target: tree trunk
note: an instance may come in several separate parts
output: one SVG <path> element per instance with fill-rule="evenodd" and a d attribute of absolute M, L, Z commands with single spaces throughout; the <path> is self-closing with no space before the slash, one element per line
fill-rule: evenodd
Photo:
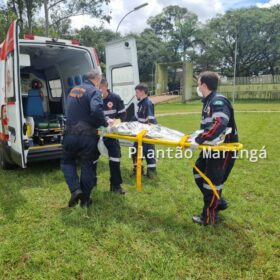
<path fill-rule="evenodd" d="M 48 0 L 44 0 L 44 4 L 45 18 L 45 36 L 48 37 L 49 35 L 49 21 L 48 6 Z"/>

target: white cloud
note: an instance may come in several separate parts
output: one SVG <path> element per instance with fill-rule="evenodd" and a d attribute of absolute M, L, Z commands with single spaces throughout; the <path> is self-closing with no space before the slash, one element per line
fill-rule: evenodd
<path fill-rule="evenodd" d="M 267 3 L 259 3 L 255 4 L 258 6 L 256 7 L 263 8 L 269 8 L 273 6 L 278 4 L 278 5 L 280 4 L 280 0 L 271 0 Z"/>
<path fill-rule="evenodd" d="M 212 0 L 210 5 L 208 0 L 146 0 L 137 1 L 123 0 L 111 0 L 109 7 L 111 11 L 111 16 L 112 18 L 110 24 L 107 23 L 103 26 L 116 32 L 117 25 L 120 21 L 124 15 L 130 11 L 135 7 L 144 3 L 148 1 L 149 5 L 130 14 L 126 17 L 120 25 L 119 29 L 119 33 L 126 34 L 130 32 L 134 32 L 138 33 L 144 30 L 144 28 L 148 26 L 146 22 L 149 17 L 154 16 L 162 12 L 162 9 L 170 5 L 176 5 L 187 8 L 188 10 L 197 14 L 199 18 L 199 20 L 204 21 L 215 16 L 218 13 L 223 13 L 224 11 L 222 3 L 222 0 Z M 101 21 L 84 16 L 80 16 L 78 17 L 72 17 L 72 26 L 76 28 L 80 28 L 85 25 L 94 26 L 99 26 Z"/>

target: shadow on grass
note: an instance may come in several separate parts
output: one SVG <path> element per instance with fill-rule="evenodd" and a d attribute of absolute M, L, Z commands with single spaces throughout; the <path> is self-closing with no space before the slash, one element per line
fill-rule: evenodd
<path fill-rule="evenodd" d="M 240 270 L 244 270 L 248 269 L 248 264 L 253 260 L 256 253 L 253 242 L 246 233 L 246 229 L 243 228 L 234 221 L 230 223 L 223 222 L 217 228 L 200 226 L 190 222 L 186 222 L 180 217 L 170 214 L 163 214 L 158 211 L 150 211 L 146 208 L 139 205 L 139 208 L 129 206 L 125 197 L 107 192 L 95 191 L 93 195 L 94 202 L 92 206 L 83 212 L 87 218 L 80 217 L 83 215 L 78 208 L 74 209 L 65 208 L 61 210 L 61 220 L 68 228 L 77 227 L 90 231 L 100 241 L 106 237 L 106 231 L 117 224 L 121 225 L 124 224 L 128 226 L 151 244 L 164 247 L 166 243 L 172 242 L 182 254 L 188 255 L 200 259 L 209 259 L 209 263 L 213 261 L 216 265 L 218 262 L 225 263 Z M 164 232 L 164 237 L 157 234 Z"/>

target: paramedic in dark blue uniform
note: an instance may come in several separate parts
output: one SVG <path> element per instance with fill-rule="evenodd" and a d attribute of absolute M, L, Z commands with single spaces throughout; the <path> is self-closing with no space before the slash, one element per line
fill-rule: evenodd
<path fill-rule="evenodd" d="M 106 147 L 108 151 L 109 158 L 110 178 L 110 191 L 121 194 L 125 194 L 125 191 L 121 188 L 122 180 L 120 166 L 121 151 L 120 146 L 118 139 L 108 138 L 104 137 L 103 140 Z M 112 92 L 108 88 L 108 83 L 106 79 L 102 79 L 100 85 L 100 89 L 102 94 L 103 102 L 103 107 L 104 113 L 106 118 L 109 123 L 113 122 L 115 119 L 119 119 L 124 122 L 126 118 L 126 112 L 125 107 L 123 101 L 120 96 Z"/>
<path fill-rule="evenodd" d="M 141 123 L 148 124 L 157 124 L 157 122 L 154 113 L 154 105 L 148 97 L 148 87 L 144 84 L 140 84 L 135 87 L 136 97 L 138 101 L 138 109 L 136 117 L 132 120 L 136 120 Z M 143 151 L 143 155 L 145 156 L 147 164 L 147 177 L 153 177 L 156 173 L 156 168 L 155 149 L 155 145 L 143 143 L 142 145 Z M 135 141 L 134 146 L 136 148 L 135 152 L 132 156 L 134 166 L 133 173 L 136 174 L 137 158 L 137 144 Z"/>
<path fill-rule="evenodd" d="M 92 189 L 96 184 L 96 162 L 98 158 L 97 142 L 99 138 L 97 134 L 97 128 L 100 126 L 107 126 L 103 110 L 103 104 L 101 94 L 98 88 L 101 78 L 101 76 L 98 71 L 94 70 L 87 74 L 87 78 L 84 83 L 73 88 L 69 94 L 66 101 L 66 109 L 67 115 L 65 135 L 63 142 L 63 155 L 61 161 L 61 168 L 64 174 L 65 179 L 68 185 L 71 195 L 68 205 L 71 207 L 75 206 L 80 201 L 80 207 L 89 207 L 93 200 L 90 197 Z M 77 173 L 76 159 L 80 158 L 81 171 L 80 178 Z"/>
<path fill-rule="evenodd" d="M 194 142 L 190 143 L 192 147 L 196 147 L 206 141 L 212 141 L 224 133 L 227 128 L 232 128 L 231 133 L 227 135 L 224 142 L 229 143 L 238 142 L 238 136 L 234 116 L 234 111 L 229 101 L 222 95 L 216 92 L 218 84 L 218 77 L 216 73 L 208 71 L 200 74 L 198 81 L 197 93 L 202 98 L 203 106 L 201 120 L 201 129 L 204 131 L 196 137 Z M 233 152 L 221 152 L 213 151 L 207 156 L 201 152 L 199 157 L 196 162 L 196 166 L 211 180 L 221 197 L 222 188 L 230 173 L 235 161 L 235 158 Z M 222 197 L 219 201 L 210 187 L 195 170 L 193 170 L 195 181 L 202 193 L 204 198 L 204 206 L 201 215 L 193 217 L 193 222 L 200 224 L 207 225 L 211 224 L 214 225 L 218 223 L 218 210 L 225 210 L 228 206 L 226 200 Z"/>

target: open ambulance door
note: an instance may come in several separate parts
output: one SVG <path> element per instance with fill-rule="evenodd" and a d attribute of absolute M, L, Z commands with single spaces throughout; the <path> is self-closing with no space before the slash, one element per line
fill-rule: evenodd
<path fill-rule="evenodd" d="M 135 86 L 139 84 L 139 74 L 137 57 L 137 53 L 136 42 L 134 38 L 125 38 L 123 39 L 114 41 L 107 43 L 105 48 L 106 58 L 106 77 L 108 81 L 109 87 L 112 91 L 120 96 L 123 100 L 126 108 L 127 114 L 127 122 L 135 115 L 137 103 L 137 100 L 135 96 Z"/>
<path fill-rule="evenodd" d="M 24 151 L 24 144 L 23 137 L 24 131 L 26 134 L 26 126 L 23 122 L 23 118 L 22 105 L 20 94 L 20 78 L 19 55 L 19 45 L 18 41 L 19 35 L 19 27 L 16 20 L 11 23 L 5 41 L 5 51 L 4 55 L 5 65 L 5 93 L 7 125 L 7 140 L 10 147 L 10 154 L 12 161 L 23 168 L 26 167 L 26 162 L 27 154 L 28 150 Z"/>

